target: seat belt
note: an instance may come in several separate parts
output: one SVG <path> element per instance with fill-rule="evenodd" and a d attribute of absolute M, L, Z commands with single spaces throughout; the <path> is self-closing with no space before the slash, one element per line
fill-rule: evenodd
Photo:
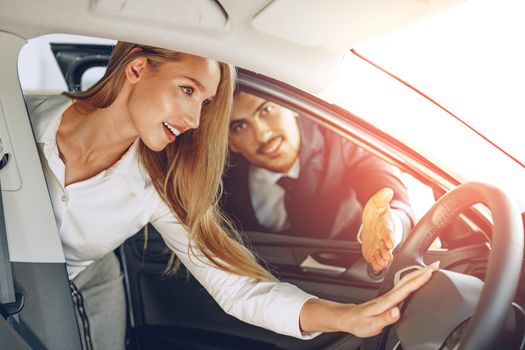
<path fill-rule="evenodd" d="M 3 205 L 3 200 L 1 186 L 0 182 L 0 313 L 9 323 L 17 328 L 14 322 L 18 323 L 18 316 L 15 314 L 20 311 L 23 306 L 23 296 L 21 299 L 19 304 L 17 301 L 17 296 L 15 293 L 14 284 L 8 246 L 7 235 Z M 9 154 L 3 154 L 3 146 L 0 139 L 0 172 L 7 165 L 9 158 Z"/>
<path fill-rule="evenodd" d="M 7 232 L 5 224 L 5 219 L 3 207 L 3 201 L 1 183 L 0 184 L 0 314 L 5 318 L 5 322 L 0 316 L 0 345 L 9 345 L 10 348 L 22 350 L 28 350 L 32 348 L 21 336 L 19 330 L 19 320 L 17 314 L 23 306 L 23 296 L 20 300 L 21 302 L 14 313 L 11 311 L 13 305 L 17 306 L 17 294 L 15 294 L 14 285 L 7 241 Z M 0 140 L 0 171 L 7 165 L 9 158 L 9 154 L 3 154 L 3 149 L 1 139 Z"/>
<path fill-rule="evenodd" d="M 3 201 L 1 189 L 1 181 L 0 184 L 0 304 L 7 304 L 14 303 L 16 299 L 14 291 L 14 285 L 12 276 L 12 272 L 7 239 L 7 232 L 5 224 L 5 220 L 3 206 Z M 3 148 L 0 140 L 0 157 L 2 157 L 0 161 L 0 171 L 6 166 L 9 159 L 9 154 L 3 154 Z"/>

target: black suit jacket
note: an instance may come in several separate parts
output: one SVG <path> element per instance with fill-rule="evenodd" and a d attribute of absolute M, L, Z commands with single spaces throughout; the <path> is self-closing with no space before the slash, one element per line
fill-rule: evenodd
<path fill-rule="evenodd" d="M 360 226 L 362 209 L 370 197 L 383 187 L 391 187 L 395 192 L 391 207 L 401 212 L 405 233 L 412 227 L 412 214 L 406 189 L 398 176 L 399 171 L 380 159 L 338 135 L 304 118 L 300 118 L 299 123 L 301 132 L 300 169 L 299 179 L 291 180 L 290 186 L 286 186 L 285 206 L 290 227 L 282 233 L 300 236 L 349 240 L 355 240 Z M 241 230 L 269 232 L 270 231 L 259 223 L 252 207 L 249 186 L 249 163 L 241 155 L 231 153 L 229 166 L 223 178 L 224 192 L 221 202 L 224 209 Z"/>

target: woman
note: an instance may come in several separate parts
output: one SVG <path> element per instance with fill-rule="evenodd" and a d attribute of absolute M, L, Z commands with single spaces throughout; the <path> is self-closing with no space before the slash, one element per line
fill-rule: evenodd
<path fill-rule="evenodd" d="M 307 339 L 322 331 L 345 331 L 361 336 L 373 335 L 399 318 L 398 304 L 411 292 L 425 283 L 437 266 L 432 266 L 408 275 L 388 294 L 370 303 L 358 305 L 336 303 L 318 299 L 289 284 L 278 282 L 258 264 L 223 218 L 216 205 L 227 148 L 229 113 L 233 95 L 234 71 L 229 65 L 204 58 L 146 46 L 120 42 L 116 45 L 104 77 L 88 91 L 44 98 L 29 98 L 28 103 L 64 250 L 80 327 L 85 336 L 87 346 L 97 349 L 124 348 L 125 314 L 124 292 L 119 264 L 112 251 L 149 222 L 153 224 L 178 258 L 217 301 L 225 311 L 245 321 L 284 334 Z"/>

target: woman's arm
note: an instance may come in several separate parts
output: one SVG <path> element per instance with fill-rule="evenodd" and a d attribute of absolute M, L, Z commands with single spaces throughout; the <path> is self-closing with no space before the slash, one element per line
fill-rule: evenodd
<path fill-rule="evenodd" d="M 306 333 L 317 332 L 331 332 L 340 331 L 350 333 L 360 337 L 368 337 L 379 334 L 383 328 L 396 322 L 400 317 L 400 312 L 397 306 L 413 292 L 425 284 L 430 278 L 433 272 L 439 268 L 439 261 L 420 270 L 410 273 L 403 277 L 397 285 L 390 291 L 382 296 L 362 304 L 345 304 L 319 299 L 310 299 L 304 304 L 300 314 L 300 325 L 301 331 Z"/>
<path fill-rule="evenodd" d="M 386 295 L 360 305 L 338 303 L 317 299 L 313 296 L 288 283 L 273 281 L 255 281 L 250 278 L 226 272 L 215 267 L 195 248 L 192 253 L 188 254 L 189 236 L 182 226 L 163 203 L 151 222 L 161 234 L 167 244 L 191 273 L 206 289 L 222 308 L 227 313 L 245 322 L 265 328 L 281 334 L 307 339 L 314 337 L 322 332 L 344 331 L 360 336 L 378 333 L 383 327 L 396 321 L 400 317 L 383 322 L 380 315 L 394 308 L 412 292 L 424 284 L 430 277 L 432 269 L 428 268 L 408 274 Z"/>
<path fill-rule="evenodd" d="M 302 334 L 299 328 L 299 317 L 301 309 L 306 301 L 315 297 L 290 284 L 276 281 L 257 281 L 249 277 L 236 275 L 216 268 L 194 245 L 192 251 L 188 253 L 189 235 L 165 205 L 161 204 L 160 209 L 153 218 L 151 222 L 161 235 L 168 246 L 177 256 L 192 275 L 208 292 L 225 312 L 245 322 L 282 334 L 302 339 L 309 339 L 314 337 L 318 334 Z"/>

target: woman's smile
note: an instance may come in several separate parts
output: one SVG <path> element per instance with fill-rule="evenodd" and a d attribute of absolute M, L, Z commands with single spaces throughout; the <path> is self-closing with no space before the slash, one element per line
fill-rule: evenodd
<path fill-rule="evenodd" d="M 171 142 L 175 140 L 177 136 L 179 136 L 182 132 L 179 128 L 175 127 L 170 124 L 166 122 L 162 122 L 163 128 L 167 136 L 169 141 Z"/>

